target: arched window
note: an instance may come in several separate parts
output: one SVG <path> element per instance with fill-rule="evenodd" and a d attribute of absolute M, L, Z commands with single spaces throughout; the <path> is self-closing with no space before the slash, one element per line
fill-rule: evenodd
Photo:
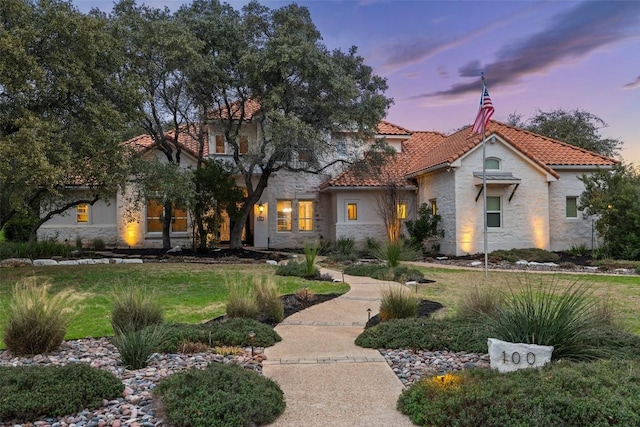
<path fill-rule="evenodd" d="M 493 157 L 489 158 L 485 158 L 485 166 L 486 170 L 501 170 L 501 160 L 498 158 Z"/>

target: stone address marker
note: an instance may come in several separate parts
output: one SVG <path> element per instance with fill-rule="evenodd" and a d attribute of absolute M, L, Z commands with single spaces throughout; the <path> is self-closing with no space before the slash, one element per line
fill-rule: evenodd
<path fill-rule="evenodd" d="M 490 365 L 492 369 L 497 369 L 500 373 L 510 372 L 522 369 L 542 367 L 550 361 L 553 350 L 553 346 L 544 346 L 532 344 L 518 343 L 512 343 L 492 338 L 488 338 L 488 350 L 490 358 Z"/>

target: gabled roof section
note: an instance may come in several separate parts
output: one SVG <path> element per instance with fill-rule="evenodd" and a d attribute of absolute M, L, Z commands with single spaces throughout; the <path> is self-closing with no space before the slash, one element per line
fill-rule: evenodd
<path fill-rule="evenodd" d="M 178 141 L 182 150 L 197 158 L 199 146 L 198 141 L 191 135 L 197 133 L 197 125 L 192 125 L 189 129 L 185 126 L 181 127 L 178 136 Z M 146 135 L 141 135 L 124 142 L 124 145 L 131 148 L 138 153 L 142 154 L 155 148 L 155 142 L 150 135 L 144 134 Z M 175 145 L 175 130 L 166 131 L 165 135 L 169 142 Z M 204 156 L 209 156 L 209 143 L 204 143 Z"/>
<path fill-rule="evenodd" d="M 386 121 L 381 120 L 377 127 L 377 133 L 381 135 L 396 135 L 407 136 L 411 135 L 411 131 Z"/>
<path fill-rule="evenodd" d="M 380 187 L 386 185 L 390 181 L 405 186 L 413 185 L 405 177 L 408 171 L 410 171 L 413 163 L 444 138 L 442 134 L 435 132 L 414 132 L 411 137 L 402 143 L 402 151 L 397 153 L 394 159 L 384 165 L 376 176 L 362 176 L 356 173 L 354 168 L 350 167 L 334 178 L 327 181 L 321 185 L 322 189 L 333 187 Z"/>
<path fill-rule="evenodd" d="M 244 101 L 244 105 L 240 100 L 230 104 L 229 108 L 223 107 L 217 110 L 213 111 L 209 114 L 209 119 L 228 119 L 230 114 L 233 119 L 238 120 L 242 119 L 246 121 L 249 121 L 260 111 L 261 107 L 258 101 L 251 99 Z M 242 117 L 242 107 L 244 106 L 244 117 Z"/>
<path fill-rule="evenodd" d="M 525 156 L 556 177 L 558 177 L 557 171 L 552 170 L 553 166 L 578 166 L 609 167 L 619 163 L 619 161 L 572 145 L 492 120 L 487 126 L 486 135 L 496 134 Z M 450 164 L 457 160 L 480 144 L 482 140 L 481 134 L 472 134 L 469 126 L 445 138 L 413 165 L 410 174 L 414 175 L 427 170 Z"/>

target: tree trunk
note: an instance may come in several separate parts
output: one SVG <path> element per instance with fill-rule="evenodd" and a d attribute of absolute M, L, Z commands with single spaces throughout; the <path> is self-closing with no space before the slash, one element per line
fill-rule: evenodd
<path fill-rule="evenodd" d="M 242 248 L 242 232 L 245 226 L 250 213 L 255 205 L 260 199 L 267 184 L 271 171 L 264 171 L 252 194 L 248 194 L 247 198 L 242 205 L 238 216 L 230 231 L 230 248 L 234 249 L 238 249 Z"/>
<path fill-rule="evenodd" d="M 171 247 L 170 232 L 171 228 L 172 216 L 172 203 L 168 201 L 164 203 L 163 210 L 164 212 L 162 226 L 162 235 L 163 249 L 167 250 L 172 248 Z"/>

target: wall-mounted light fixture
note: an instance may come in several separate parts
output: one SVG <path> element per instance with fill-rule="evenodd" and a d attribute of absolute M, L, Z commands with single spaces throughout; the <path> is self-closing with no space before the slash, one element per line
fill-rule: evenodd
<path fill-rule="evenodd" d="M 263 203 L 259 203 L 258 206 L 258 213 L 257 220 L 260 221 L 264 221 L 265 219 L 264 213 L 265 211 L 265 205 L 264 207 Z"/>

